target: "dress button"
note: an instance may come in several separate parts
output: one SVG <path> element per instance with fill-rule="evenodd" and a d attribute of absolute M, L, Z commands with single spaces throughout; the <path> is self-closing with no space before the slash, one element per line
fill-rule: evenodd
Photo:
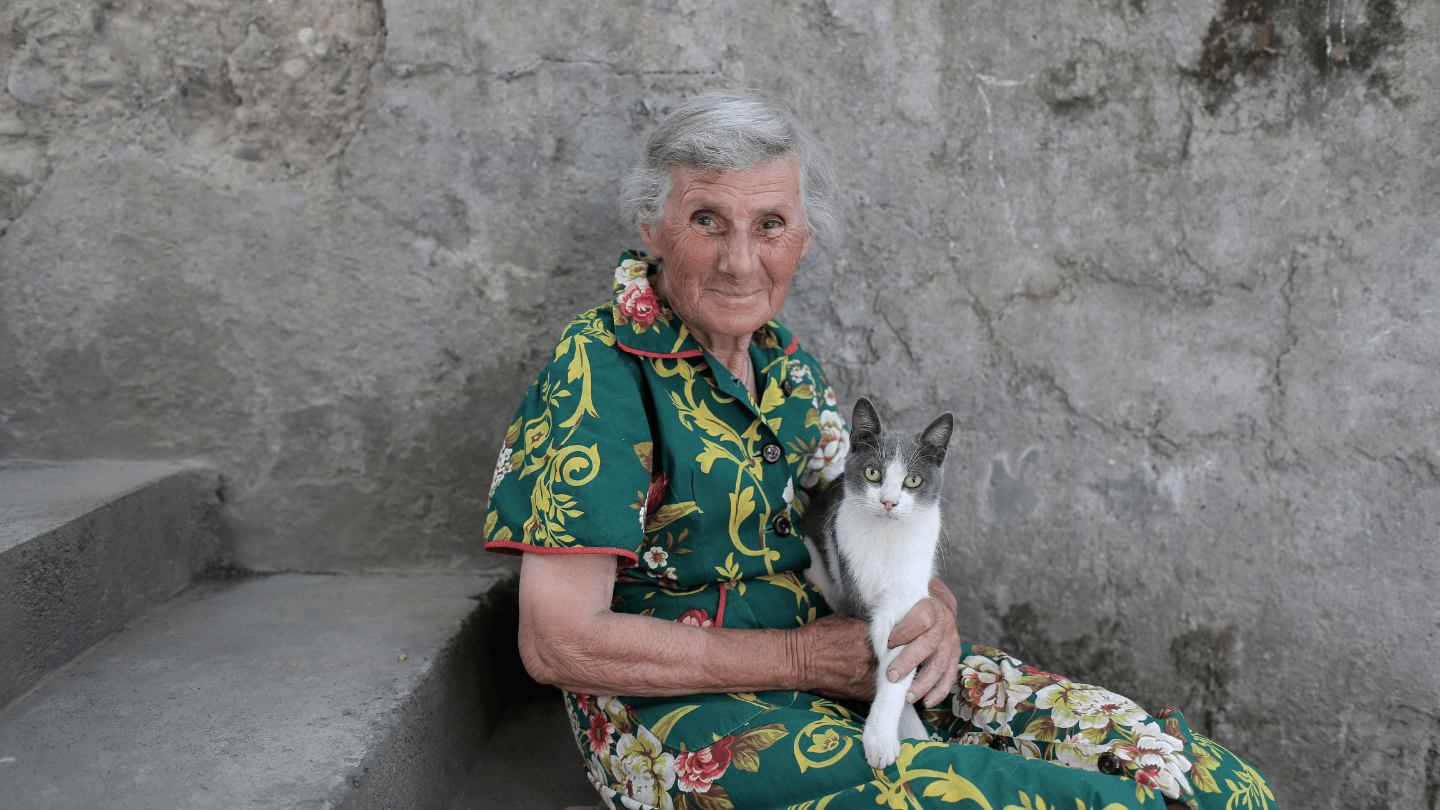
<path fill-rule="evenodd" d="M 770 463 L 778 462 L 783 454 L 781 446 L 775 443 L 770 443 L 763 446 L 761 453 L 765 462 Z"/>
<path fill-rule="evenodd" d="M 789 518 L 785 514 L 781 514 L 773 521 L 773 527 L 776 534 L 782 537 L 790 535 L 792 531 L 792 524 Z"/>
<path fill-rule="evenodd" d="M 787 378 L 781 382 L 780 387 L 783 394 L 788 397 L 792 394 L 793 388 L 793 384 L 791 380 Z"/>
<path fill-rule="evenodd" d="M 1102 774 L 1111 775 L 1118 775 L 1122 773 L 1122 767 L 1119 757 L 1112 752 L 1107 751 L 1100 755 L 1097 762 L 1097 768 Z"/>
<path fill-rule="evenodd" d="M 987 742 L 987 746 L 993 750 L 1000 751 L 1002 752 L 1007 750 L 1006 744 L 1002 738 L 998 736 L 994 736 Z"/>

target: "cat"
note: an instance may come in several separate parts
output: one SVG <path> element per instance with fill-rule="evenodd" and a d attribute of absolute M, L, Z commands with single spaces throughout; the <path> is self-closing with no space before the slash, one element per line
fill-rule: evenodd
<path fill-rule="evenodd" d="M 888 648 L 889 633 L 915 604 L 929 595 L 928 584 L 934 572 L 941 522 L 939 505 L 943 463 L 953 428 L 953 415 L 947 411 L 917 435 L 884 431 L 874 405 L 864 396 L 857 401 L 851 423 L 850 447 L 842 474 L 831 483 L 804 514 L 804 536 L 813 560 L 805 575 L 819 588 L 833 609 L 870 621 L 869 635 L 877 660 L 876 694 L 862 736 L 867 761 L 874 768 L 888 767 L 899 755 L 902 738 L 929 739 L 914 706 L 903 699 L 915 676 L 913 671 L 894 684 L 885 675 L 887 667 L 905 647 Z"/>

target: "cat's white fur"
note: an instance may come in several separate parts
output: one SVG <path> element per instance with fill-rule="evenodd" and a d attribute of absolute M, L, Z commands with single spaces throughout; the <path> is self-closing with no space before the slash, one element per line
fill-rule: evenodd
<path fill-rule="evenodd" d="M 898 758 L 902 738 L 921 739 L 929 738 L 914 706 L 904 700 L 914 677 L 914 670 L 892 684 L 886 675 L 889 666 L 905 647 L 888 648 L 888 639 L 893 629 L 916 603 L 928 596 L 942 521 L 938 501 L 927 507 L 919 505 L 902 483 L 908 473 L 898 458 L 887 459 L 885 472 L 879 484 L 863 481 L 866 487 L 864 498 L 846 498 L 837 510 L 835 524 L 836 549 L 851 561 L 858 592 L 871 613 L 869 629 L 871 644 L 879 663 L 876 680 L 876 693 L 862 735 L 867 760 L 873 768 L 885 768 Z M 805 572 L 823 594 L 835 593 L 834 583 L 840 576 L 838 555 L 830 555 L 828 568 L 817 564 Z M 812 560 L 822 560 L 808 537 Z M 884 502 L 895 504 L 887 513 Z M 865 567 L 853 565 L 864 560 Z"/>

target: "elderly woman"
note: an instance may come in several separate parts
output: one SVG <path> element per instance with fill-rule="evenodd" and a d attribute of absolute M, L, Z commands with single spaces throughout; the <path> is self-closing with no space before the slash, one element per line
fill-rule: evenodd
<path fill-rule="evenodd" d="M 887 674 L 893 680 L 920 666 L 908 700 L 919 701 L 932 739 L 906 742 L 897 762 L 882 771 L 868 767 L 860 740 L 863 719 L 834 700 L 870 698 L 876 666 L 862 621 L 834 614 L 802 575 L 811 560 L 797 528 L 805 492 L 823 485 L 842 469 L 849 436 L 822 368 L 776 320 L 801 258 L 835 222 L 833 173 L 819 147 L 780 104 L 750 92 L 709 92 L 684 103 L 651 136 L 642 163 L 626 177 L 626 201 L 646 250 L 621 255 L 612 300 L 573 319 L 515 415 L 497 466 L 485 528 L 487 550 L 524 554 L 520 584 L 520 649 L 532 676 L 562 688 L 588 773 L 606 805 L 632 808 L 939 807 L 970 800 L 988 808 L 1223 806 L 1274 807 L 1261 774 L 1189 729 L 1173 710 L 1152 718 L 1127 698 L 1025 666 L 997 650 L 959 643 L 954 599 L 940 580 L 895 630 L 889 643 L 908 645 Z"/>

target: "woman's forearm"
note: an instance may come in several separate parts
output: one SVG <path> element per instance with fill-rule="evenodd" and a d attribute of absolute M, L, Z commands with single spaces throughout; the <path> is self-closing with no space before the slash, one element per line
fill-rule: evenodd
<path fill-rule="evenodd" d="M 610 612 L 615 558 L 592 556 L 545 557 L 526 555 L 521 576 L 519 646 L 527 669 L 535 679 L 572 691 L 590 694 L 645 696 L 667 696 L 711 692 L 802 690 L 842 697 L 867 697 L 873 689 L 874 662 L 863 621 L 828 617 L 794 630 L 703 628 L 636 615 Z"/>
<path fill-rule="evenodd" d="M 581 625 L 521 639 L 521 652 L 533 677 L 570 691 L 602 695 L 669 696 L 708 692 L 748 692 L 770 690 L 802 689 L 803 658 L 796 632 L 776 630 L 743 630 L 703 628 L 635 615 L 614 613 L 607 610 L 595 614 Z"/>

